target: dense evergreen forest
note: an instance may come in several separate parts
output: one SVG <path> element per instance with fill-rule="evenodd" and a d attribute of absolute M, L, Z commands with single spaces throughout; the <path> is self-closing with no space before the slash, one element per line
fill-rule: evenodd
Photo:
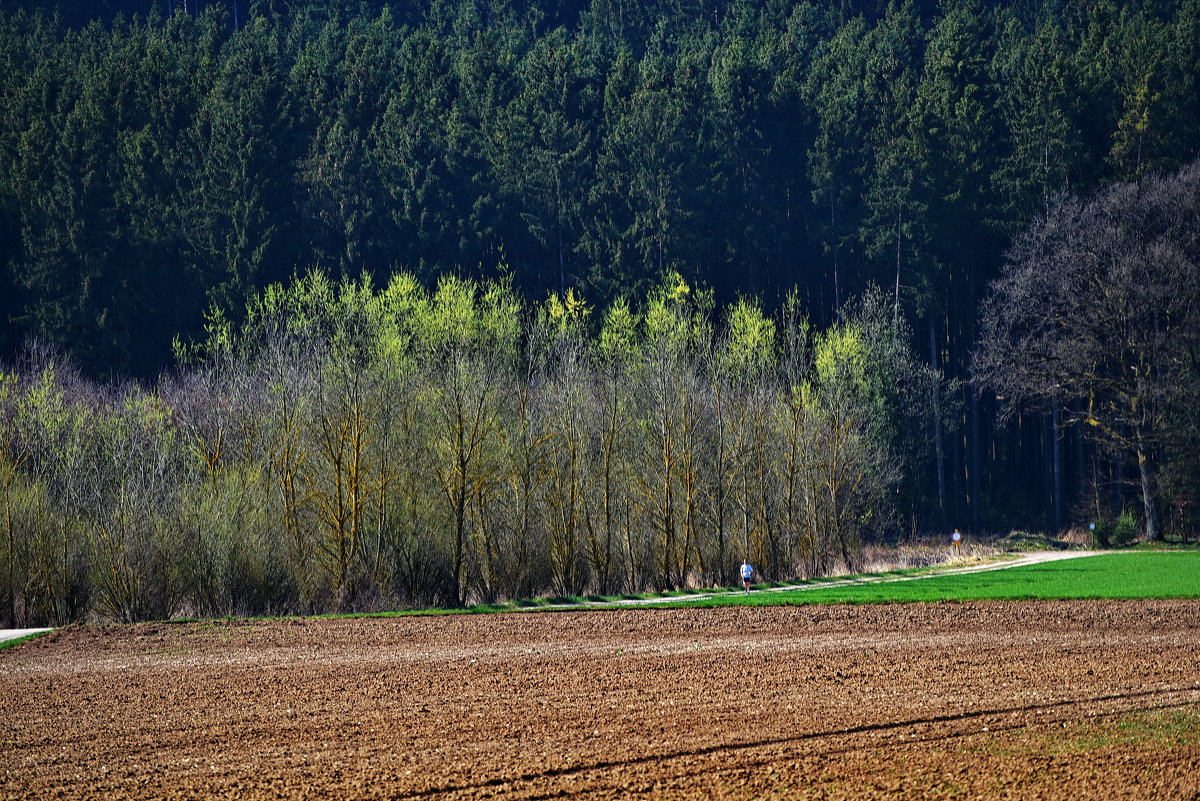
<path fill-rule="evenodd" d="M 1068 239 L 1051 223 L 1082 202 L 1106 220 L 1142 207 L 1119 194 L 1172 175 L 1200 152 L 1200 1 L 665 0 L 532 3 L 521 0 L 95 0 L 65 3 L 18 0 L 0 5 L 0 342 L 3 429 L 8 619 L 67 619 L 93 609 L 124 619 L 187 609 L 308 609 L 681 584 L 724 574 L 735 537 L 774 576 L 852 565 L 858 543 L 956 527 L 973 532 L 1099 524 L 1177 536 L 1195 525 L 1197 422 L 1164 389 L 1149 438 L 1129 413 L 1097 414 L 1095 376 L 1059 381 L 1065 362 L 1020 384 L 1022 339 L 1002 301 L 1022 297 L 1016 273 Z M 1150 354 L 1155 375 L 1187 388 L 1197 375 L 1195 348 L 1174 341 Z M 262 524 L 239 540 L 230 521 L 196 522 L 233 508 Z M 1178 268 L 1172 298 L 1193 298 L 1196 272 Z M 1158 226 L 1172 243 L 1186 236 L 1195 217 Z M 838 462 L 844 454 L 852 472 L 835 479 L 809 471 Z M 1149 329 L 1174 332 L 1182 312 L 1174 307 Z M 1175 207 L 1194 209 L 1186 175 Z M 344 472 L 347 442 L 361 472 Z M 1178 246 L 1194 264 L 1194 238 Z"/>

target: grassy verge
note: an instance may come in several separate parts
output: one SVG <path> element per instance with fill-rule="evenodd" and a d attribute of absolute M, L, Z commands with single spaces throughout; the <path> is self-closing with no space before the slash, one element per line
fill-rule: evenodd
<path fill-rule="evenodd" d="M 7 649 L 32 640 L 50 632 L 36 632 L 22 637 L 4 640 L 0 641 L 0 651 Z"/>

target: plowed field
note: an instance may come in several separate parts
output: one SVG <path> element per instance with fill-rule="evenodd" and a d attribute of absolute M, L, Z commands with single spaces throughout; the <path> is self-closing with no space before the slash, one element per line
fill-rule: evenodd
<path fill-rule="evenodd" d="M 1055 602 L 597 612 L 70 627 L 0 653 L 0 798 L 542 798 L 546 797 L 687 799 L 698 798 L 1199 798 L 1200 794 L 1200 602 Z"/>

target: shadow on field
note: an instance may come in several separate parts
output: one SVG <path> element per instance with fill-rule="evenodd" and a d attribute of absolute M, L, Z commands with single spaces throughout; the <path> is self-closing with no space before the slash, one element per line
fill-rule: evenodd
<path fill-rule="evenodd" d="M 804 733 L 792 736 L 714 745 L 696 749 L 650 754 L 628 759 L 602 761 L 470 783 L 444 785 L 423 790 L 397 794 L 396 798 L 425 798 L 450 793 L 464 793 L 497 788 L 516 783 L 525 783 L 679 759 L 708 756 L 725 752 L 736 752 L 794 743 L 820 741 L 824 739 L 896 731 L 916 726 L 956 723 L 984 718 L 1068 708 L 1099 703 L 1160 697 L 1165 695 L 1188 694 L 1192 699 L 1133 707 L 1095 714 L 1091 720 L 1115 714 L 1162 711 L 1195 702 L 1200 690 L 1189 687 L 1176 687 L 1065 700 L 1022 706 L 997 708 L 822 731 Z M 907 738 L 905 744 L 939 742 L 978 733 L 978 728 Z M 1014 723 L 990 725 L 983 730 L 990 732 L 1004 732 L 1028 727 L 1029 721 L 1022 720 Z M 873 743 L 842 748 L 831 748 L 820 753 L 827 756 L 851 753 L 878 745 Z M 684 775 L 703 775 L 709 771 L 677 772 L 676 777 Z M 1041 724 L 1067 722 L 1048 718 L 1037 722 Z M 739 767 L 754 766 L 741 759 Z M 552 792 L 545 797 L 558 797 L 560 792 Z"/>

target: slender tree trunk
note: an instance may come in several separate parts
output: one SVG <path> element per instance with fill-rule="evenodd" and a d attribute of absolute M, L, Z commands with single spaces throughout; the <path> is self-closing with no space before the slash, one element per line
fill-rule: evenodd
<path fill-rule="evenodd" d="M 1061 531 L 1064 524 L 1063 481 L 1062 475 L 1063 467 L 1061 413 L 1061 406 L 1058 398 L 1054 398 L 1052 404 L 1052 423 L 1053 483 L 1054 524 L 1056 532 Z"/>
<path fill-rule="evenodd" d="M 6 526 L 7 542 L 7 596 L 6 600 L 8 625 L 16 627 L 17 623 L 15 613 L 15 582 L 14 578 L 15 566 L 15 526 L 12 513 L 12 504 L 10 490 L 10 486 L 5 486 L 5 495 Z"/>
<path fill-rule="evenodd" d="M 969 460 L 970 478 L 969 488 L 970 494 L 970 523 L 972 532 L 980 532 L 982 528 L 981 521 L 982 499 L 982 474 L 981 470 L 982 454 L 981 413 L 978 393 L 972 390 L 969 394 L 969 451 L 967 456 Z M 965 322 L 965 335 L 959 339 L 963 342 L 978 342 L 978 320 L 974 314 L 967 314 Z M 976 281 L 971 280 L 969 271 L 966 285 L 967 303 L 966 308 L 973 310 L 979 308 L 979 300 Z M 965 364 L 959 368 L 965 370 Z"/>
<path fill-rule="evenodd" d="M 901 262 L 901 248 L 902 214 L 898 208 L 897 215 L 896 248 L 895 283 L 893 310 L 893 326 L 898 328 L 900 315 Z"/>
<path fill-rule="evenodd" d="M 977 393 L 970 391 L 971 435 L 970 450 L 971 482 L 971 504 L 970 508 L 972 532 L 981 532 L 981 496 L 982 490 L 981 459 L 980 407 Z"/>
<path fill-rule="evenodd" d="M 1075 466 L 1076 479 L 1074 497 L 1077 503 L 1083 503 L 1087 493 L 1087 461 L 1085 455 L 1084 437 L 1075 426 L 1073 438 Z M 1076 403 L 1081 406 L 1081 402 Z"/>
<path fill-rule="evenodd" d="M 834 296 L 834 310 L 835 314 L 840 308 L 840 290 L 838 258 L 839 252 L 839 244 L 837 240 L 835 204 L 832 198 L 832 191 L 831 193 L 830 213 L 831 225 L 831 236 L 833 240 L 833 274 Z"/>
<path fill-rule="evenodd" d="M 1120 515 L 1124 510 L 1124 484 L 1125 480 L 1123 455 L 1115 455 L 1110 457 L 1111 472 L 1114 491 L 1114 510 L 1116 515 Z M 1121 425 L 1119 430 L 1123 439 L 1126 434 L 1125 426 Z"/>
<path fill-rule="evenodd" d="M 938 504 L 939 524 L 942 531 L 947 530 L 946 503 L 946 488 L 944 458 L 944 445 L 941 414 L 940 382 L 937 378 L 938 360 L 936 329 L 936 323 L 931 315 L 929 330 L 929 337 L 931 366 L 935 372 L 931 388 L 935 446 L 935 469 L 938 491 Z"/>
<path fill-rule="evenodd" d="M 565 260 L 563 238 L 561 223 L 556 228 L 557 240 L 558 262 L 560 276 L 560 294 L 564 296 L 565 303 Z"/>
<path fill-rule="evenodd" d="M 453 562 L 453 576 L 456 604 L 461 607 L 466 606 L 466 593 L 462 574 L 465 557 L 465 535 L 466 489 L 464 480 L 455 489 L 454 507 L 455 525 L 455 542 Z"/>

